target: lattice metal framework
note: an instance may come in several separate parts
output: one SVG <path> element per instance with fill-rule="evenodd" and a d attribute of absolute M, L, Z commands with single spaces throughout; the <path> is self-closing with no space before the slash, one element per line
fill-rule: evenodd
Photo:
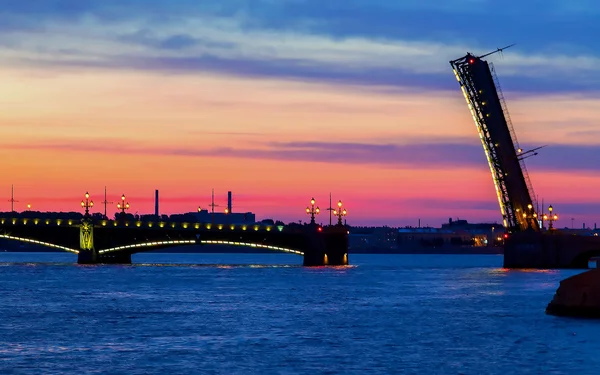
<path fill-rule="evenodd" d="M 87 251 L 94 251 L 94 244 L 93 225 L 92 221 L 87 217 L 82 219 L 80 227 L 80 250 Z"/>
<path fill-rule="evenodd" d="M 510 231 L 514 231 L 530 229 L 539 231 L 535 202 L 531 198 L 533 192 L 530 188 L 526 169 L 524 167 L 523 157 L 518 157 L 522 152 L 515 137 L 503 97 L 496 84 L 497 80 L 489 64 L 481 58 L 469 53 L 463 57 L 450 62 L 467 103 L 477 128 L 488 162 L 494 183 L 505 227 Z"/>

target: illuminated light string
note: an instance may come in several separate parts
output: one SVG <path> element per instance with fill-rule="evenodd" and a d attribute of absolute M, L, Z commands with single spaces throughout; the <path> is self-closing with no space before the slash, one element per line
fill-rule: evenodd
<path fill-rule="evenodd" d="M 209 244 L 230 245 L 257 248 L 261 248 L 295 254 L 303 256 L 304 252 L 286 248 L 274 246 L 253 243 L 229 241 L 209 240 L 201 240 L 200 244 Z M 115 247 L 99 251 L 100 254 L 136 248 L 150 247 L 162 245 L 175 245 L 196 244 L 196 240 L 176 240 L 174 241 L 164 241 L 150 242 L 130 245 Z M 74 249 L 46 242 L 25 238 L 6 235 L 0 235 L 1 238 L 36 244 L 59 249 L 77 254 L 80 252 Z"/>
<path fill-rule="evenodd" d="M 202 226 L 209 230 L 222 230 L 227 227 L 231 230 L 240 229 L 244 231 L 251 229 L 255 231 L 263 230 L 269 232 L 274 231 L 274 226 L 268 225 L 264 226 L 260 225 L 239 225 L 231 224 L 227 226 L 223 225 L 224 224 L 213 225 L 209 223 L 195 223 L 163 222 L 148 222 L 137 221 L 133 222 L 125 222 L 126 227 L 133 225 L 140 228 L 144 225 L 146 225 L 151 228 L 156 225 L 157 225 L 161 228 L 168 226 L 175 228 L 179 227 L 183 229 L 200 229 Z M 54 224 L 60 226 L 65 220 L 62 219 L 45 219 L 45 220 L 37 218 L 34 219 L 24 218 L 19 219 L 15 218 L 0 218 L 0 224 L 4 225 L 8 222 L 14 225 L 27 225 L 29 221 L 33 221 L 36 226 L 43 222 L 47 225 Z M 111 222 L 114 227 L 119 225 L 118 221 L 101 220 L 96 226 L 100 226 L 107 227 Z M 71 219 L 66 220 L 69 225 L 79 227 L 79 224 Z M 279 225 L 275 227 L 277 231 L 282 232 L 284 228 L 284 226 Z"/>
<path fill-rule="evenodd" d="M 77 250 L 62 246 L 46 242 L 31 239 L 6 235 L 0 235 L 0 239 L 1 238 L 23 242 L 31 243 L 41 245 L 48 247 L 60 249 L 65 251 L 70 252 L 77 254 L 80 252 Z"/>
<path fill-rule="evenodd" d="M 266 249 L 295 254 L 303 256 L 304 252 L 286 248 L 268 245 L 252 243 L 215 240 L 200 240 L 200 244 L 209 244 L 228 245 L 249 247 Z M 131 249 L 165 245 L 176 245 L 197 244 L 198 242 L 194 240 L 175 240 L 173 241 L 165 241 L 149 242 L 137 244 L 115 247 L 99 251 L 99 254 L 101 254 Z"/>

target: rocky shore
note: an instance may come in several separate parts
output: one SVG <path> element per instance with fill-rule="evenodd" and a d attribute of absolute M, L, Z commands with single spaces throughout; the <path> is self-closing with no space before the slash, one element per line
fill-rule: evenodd
<path fill-rule="evenodd" d="M 546 313 L 551 315 L 564 316 L 594 318 L 600 318 L 600 269 L 594 269 L 568 278 L 560 282 L 560 285 L 555 294 L 553 299 L 548 305 L 546 309 Z"/>

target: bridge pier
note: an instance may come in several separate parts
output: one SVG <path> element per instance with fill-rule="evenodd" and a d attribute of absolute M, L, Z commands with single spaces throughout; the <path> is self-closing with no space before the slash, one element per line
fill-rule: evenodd
<path fill-rule="evenodd" d="M 307 228 L 307 243 L 304 252 L 304 257 L 303 266 L 311 267 L 316 266 L 335 266 L 348 265 L 348 236 L 347 229 L 343 226 L 326 227 L 324 228 L 317 225 L 309 225 Z"/>
<path fill-rule="evenodd" d="M 80 247 L 78 257 L 78 264 L 97 264 L 98 254 L 94 247 L 94 238 L 93 223 L 89 215 L 84 217 L 81 221 L 80 228 Z"/>
<path fill-rule="evenodd" d="M 511 234 L 505 243 L 504 250 L 504 268 L 556 269 L 586 269 L 590 257 L 600 255 L 600 238 L 592 236 L 576 236 L 557 231 L 549 232 L 540 232 L 528 231 Z"/>
<path fill-rule="evenodd" d="M 78 255 L 78 259 L 77 263 L 80 264 L 94 264 L 98 263 L 97 259 L 97 255 L 95 251 L 94 250 L 88 251 L 90 250 L 80 250 Z"/>
<path fill-rule="evenodd" d="M 126 252 L 117 252 L 106 254 L 101 254 L 95 249 L 94 242 L 94 226 L 90 216 L 85 216 L 82 220 L 80 226 L 80 248 L 78 256 L 78 264 L 131 264 L 131 254 Z"/>

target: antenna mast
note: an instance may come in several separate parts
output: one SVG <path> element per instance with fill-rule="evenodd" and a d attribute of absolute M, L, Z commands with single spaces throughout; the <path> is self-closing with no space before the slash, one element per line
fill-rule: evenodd
<path fill-rule="evenodd" d="M 211 209 L 211 223 L 215 224 L 214 223 L 214 208 L 219 206 L 220 205 L 216 205 L 214 199 L 214 187 L 212 190 L 212 200 L 210 205 Z"/>
<path fill-rule="evenodd" d="M 505 47 L 499 48 L 496 49 L 498 50 L 493 51 L 478 57 L 480 59 L 485 57 L 499 52 L 502 53 L 504 50 L 509 48 L 517 44 L 515 43 L 512 44 Z"/>
<path fill-rule="evenodd" d="M 102 202 L 104 205 L 104 216 L 106 220 L 107 218 L 107 204 L 113 204 L 113 202 L 108 202 L 107 199 L 107 190 L 105 185 L 104 194 L 104 201 Z"/>
<path fill-rule="evenodd" d="M 8 201 L 11 202 L 11 212 L 15 212 L 14 209 L 14 203 L 19 201 L 14 199 L 14 185 L 11 185 L 11 199 Z"/>
<path fill-rule="evenodd" d="M 330 221 L 329 225 L 332 226 L 332 213 L 334 209 L 333 209 L 332 205 L 332 201 L 331 192 L 329 198 L 329 208 L 326 209 L 330 212 Z"/>

